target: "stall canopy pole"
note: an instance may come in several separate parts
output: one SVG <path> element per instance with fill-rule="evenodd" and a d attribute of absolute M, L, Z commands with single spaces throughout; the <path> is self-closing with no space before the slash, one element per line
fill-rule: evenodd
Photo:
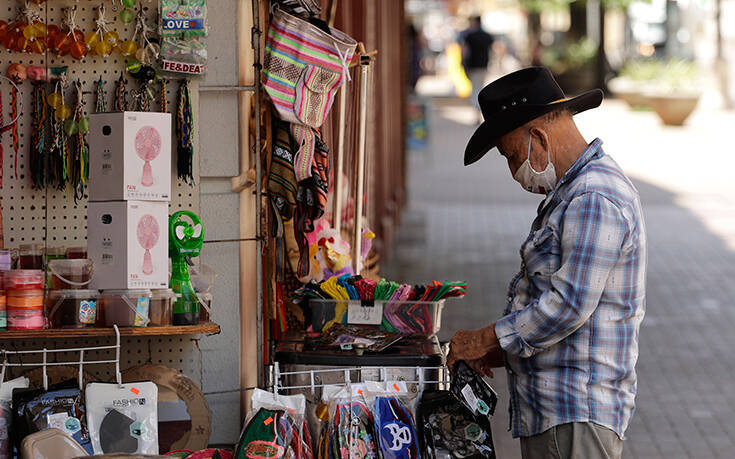
<path fill-rule="evenodd" d="M 334 171 L 334 194 L 333 225 L 337 232 L 341 235 L 343 198 L 342 188 L 343 184 L 342 174 L 344 158 L 344 146 L 346 122 L 346 102 L 347 92 L 346 90 L 347 82 L 345 81 L 340 89 L 339 98 L 339 116 L 338 137 L 337 156 Z"/>
<path fill-rule="evenodd" d="M 260 56 L 260 3 L 256 0 L 252 0 L 253 14 L 252 44 L 254 51 L 254 80 L 255 92 L 254 96 L 255 122 L 255 157 L 256 179 L 256 236 L 257 240 L 256 269 L 256 279 L 257 297 L 256 301 L 257 313 L 257 330 L 258 384 L 262 387 L 264 383 L 264 336 L 263 313 L 263 244 L 261 223 L 262 205 L 262 163 L 261 154 L 262 150 L 261 143 L 261 82 L 260 73 L 261 69 Z"/>
<path fill-rule="evenodd" d="M 370 56 L 365 54 L 364 47 L 360 44 L 361 49 L 360 62 L 360 117 L 358 147 L 358 153 L 355 178 L 356 182 L 356 188 L 354 196 L 355 204 L 354 227 L 353 260 L 353 266 L 355 274 L 359 275 L 361 270 L 361 255 L 363 202 L 364 184 L 365 160 L 367 116 L 367 100 L 368 78 L 371 60 Z"/>

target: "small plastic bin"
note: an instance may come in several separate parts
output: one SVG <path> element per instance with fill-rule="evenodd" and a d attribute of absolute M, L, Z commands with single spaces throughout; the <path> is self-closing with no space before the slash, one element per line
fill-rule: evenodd
<path fill-rule="evenodd" d="M 168 326 L 172 325 L 173 317 L 173 305 L 176 299 L 176 298 L 181 296 L 170 289 L 154 289 L 151 296 L 149 317 L 150 321 L 149 326 Z"/>
<path fill-rule="evenodd" d="M 89 259 L 57 259 L 49 261 L 48 265 L 50 273 L 52 274 L 51 283 L 52 289 L 58 290 L 77 289 L 84 289 L 91 283 L 93 272 L 93 261 Z"/>
<path fill-rule="evenodd" d="M 114 325 L 121 327 L 144 327 L 148 325 L 150 321 L 150 302 L 152 294 L 150 289 L 130 289 L 126 290 L 105 290 L 101 292 L 99 299 L 97 326 L 110 327 Z"/>
<path fill-rule="evenodd" d="M 99 292 L 95 290 L 68 289 L 66 290 L 52 290 L 48 292 L 47 304 L 48 318 L 51 328 L 83 328 L 94 327 L 97 319 L 98 304 Z"/>
<path fill-rule="evenodd" d="M 334 300 L 310 299 L 313 332 L 321 332 L 338 323 L 372 326 L 378 329 L 413 336 L 430 336 L 436 334 L 441 328 L 441 315 L 445 300 L 435 301 L 388 301 Z M 369 308 L 379 308 L 374 310 Z"/>
<path fill-rule="evenodd" d="M 44 287 L 43 274 L 43 270 L 10 270 L 3 272 L 4 278 L 4 288 L 7 290 L 32 290 L 41 289 Z"/>
<path fill-rule="evenodd" d="M 200 310 L 199 323 L 206 323 L 211 321 L 211 308 L 213 297 L 212 293 L 208 292 L 197 292 L 196 294 L 199 300 L 201 306 Z"/>

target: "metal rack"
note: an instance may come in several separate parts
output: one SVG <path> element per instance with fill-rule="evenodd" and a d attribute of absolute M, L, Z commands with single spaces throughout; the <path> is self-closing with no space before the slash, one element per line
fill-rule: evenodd
<path fill-rule="evenodd" d="M 78 379 L 80 388 L 83 388 L 84 365 L 109 364 L 115 363 L 115 375 L 117 384 L 122 384 L 122 378 L 120 370 L 120 333 L 118 328 L 115 324 L 114 328 L 116 340 L 115 345 L 72 348 L 49 349 L 47 348 L 31 350 L 12 350 L 0 349 L 0 353 L 3 357 L 2 366 L 0 370 L 0 386 L 2 386 L 5 376 L 6 368 L 11 367 L 42 367 L 43 375 L 43 386 L 44 390 L 48 390 L 47 366 L 56 366 L 79 365 Z M 115 349 L 115 359 L 101 360 L 84 360 L 85 352 L 105 350 L 111 350 Z M 79 361 L 52 362 L 48 362 L 48 354 L 61 353 L 68 352 L 79 352 Z M 42 362 L 28 362 L 8 363 L 8 356 L 17 355 L 28 355 L 31 354 L 42 354 Z"/>

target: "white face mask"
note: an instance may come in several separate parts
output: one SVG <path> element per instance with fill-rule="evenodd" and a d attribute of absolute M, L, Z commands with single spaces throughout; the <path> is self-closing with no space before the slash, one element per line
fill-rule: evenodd
<path fill-rule="evenodd" d="M 530 163 L 530 153 L 532 136 L 529 136 L 528 153 L 527 158 L 514 175 L 514 179 L 519 182 L 524 189 L 533 193 L 546 194 L 553 190 L 557 182 L 557 178 L 555 168 L 550 159 L 550 150 L 547 151 L 547 166 L 543 171 L 538 172 L 533 169 Z"/>

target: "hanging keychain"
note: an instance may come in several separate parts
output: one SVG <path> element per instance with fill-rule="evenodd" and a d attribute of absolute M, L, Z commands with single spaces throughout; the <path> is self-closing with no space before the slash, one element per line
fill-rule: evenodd
<path fill-rule="evenodd" d="M 46 150 L 46 125 L 47 117 L 46 90 L 44 81 L 33 81 L 32 104 L 32 128 L 29 155 L 29 168 L 33 185 L 35 189 L 43 189 L 46 185 L 46 180 L 44 164 L 44 154 Z"/>
<path fill-rule="evenodd" d="M 106 111 L 107 102 L 106 97 L 106 92 L 104 88 L 104 82 L 101 76 L 96 83 L 96 92 L 95 113 L 101 113 Z"/>
<path fill-rule="evenodd" d="M 110 22 L 105 17 L 105 5 L 101 3 L 97 10 L 96 30 L 87 33 L 85 37 L 85 42 L 91 51 L 95 54 L 102 57 L 108 57 L 119 44 L 119 36 L 117 32 L 109 30 L 107 26 Z"/>
<path fill-rule="evenodd" d="M 19 116 L 19 112 L 14 115 L 12 119 L 8 124 L 4 124 L 3 120 L 2 109 L 2 99 L 0 96 L 0 186 L 2 186 L 3 171 L 4 167 L 3 162 L 3 158 L 2 133 L 9 129 L 15 129 Z M 17 86 L 14 80 L 11 78 L 0 75 L 0 78 L 7 79 L 13 87 L 12 91 L 17 92 L 18 90 Z"/>
<path fill-rule="evenodd" d="M 54 44 L 57 55 L 62 56 L 69 54 L 75 59 L 80 60 L 85 57 L 89 49 L 85 41 L 85 36 L 83 32 L 76 28 L 76 23 L 77 5 L 73 5 L 75 6 L 64 9 L 64 23 L 66 27 L 65 34 L 62 32 L 59 39 Z"/>
<path fill-rule="evenodd" d="M 27 77 L 26 67 L 24 65 L 17 63 L 13 63 L 8 67 L 7 76 L 15 83 L 12 88 L 11 97 L 11 117 L 16 120 L 20 115 L 20 111 L 18 105 L 18 95 L 19 89 L 17 85 L 23 82 Z M 13 163 L 15 179 L 18 179 L 18 167 L 19 145 L 18 123 L 14 122 L 11 126 L 12 144 L 14 152 L 14 159 Z"/>
<path fill-rule="evenodd" d="M 159 104 L 160 112 L 165 113 L 169 112 L 168 111 L 167 86 L 167 79 L 161 77 L 159 81 L 160 83 L 160 95 Z"/>
<path fill-rule="evenodd" d="M 127 81 L 124 77 L 122 71 L 119 78 L 115 84 L 115 90 L 114 111 L 123 112 L 128 110 L 127 91 L 126 87 Z"/>
<path fill-rule="evenodd" d="M 191 185 L 194 185 L 193 168 L 193 119 L 189 81 L 183 78 L 178 91 L 177 110 L 177 152 L 178 154 L 177 167 L 178 178 Z"/>
<path fill-rule="evenodd" d="M 75 92 L 75 103 L 73 117 L 67 120 L 64 127 L 65 135 L 70 139 L 71 149 L 69 156 L 71 167 L 68 168 L 69 172 L 69 180 L 73 192 L 75 204 L 84 197 L 84 192 L 88 175 L 88 153 L 87 134 L 89 131 L 89 118 L 84 116 L 83 94 L 81 81 L 77 80 L 74 84 Z"/>
<path fill-rule="evenodd" d="M 64 104 L 64 91 L 66 87 L 66 73 L 64 73 L 56 84 L 55 92 L 51 94 L 47 97 L 47 101 L 50 106 L 55 109 L 54 114 L 51 118 L 51 124 L 52 140 L 49 157 L 51 164 L 52 182 L 60 189 L 66 188 L 65 187 L 68 176 L 68 140 L 63 128 L 65 120 L 71 116 L 71 108 Z"/>

